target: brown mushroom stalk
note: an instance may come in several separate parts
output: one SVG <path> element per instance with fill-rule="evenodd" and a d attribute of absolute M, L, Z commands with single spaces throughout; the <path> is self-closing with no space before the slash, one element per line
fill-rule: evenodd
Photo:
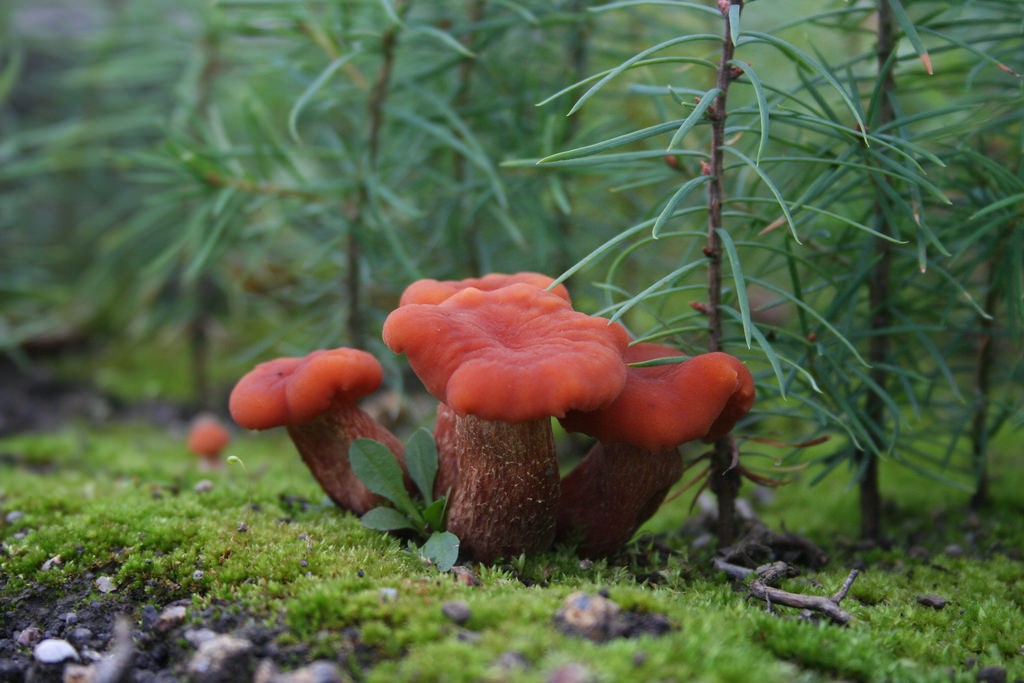
<path fill-rule="evenodd" d="M 669 490 L 681 477 L 683 468 L 678 446 L 694 439 L 714 439 L 727 434 L 752 405 L 754 398 L 754 380 L 740 360 L 721 352 L 700 355 L 676 364 L 629 367 L 625 389 L 612 403 L 594 412 L 573 411 L 560 421 L 567 430 L 586 433 L 600 440 L 581 462 L 562 481 L 558 515 L 558 534 L 563 540 L 579 540 L 578 553 L 586 557 L 604 556 L 617 550 L 657 511 Z M 669 346 L 640 343 L 629 348 L 622 359 L 628 364 L 683 355 Z"/>
<path fill-rule="evenodd" d="M 571 472 L 562 479 L 557 518 L 558 535 L 566 541 L 579 541 L 577 552 L 584 557 L 602 557 L 617 551 L 630 539 L 641 525 L 655 514 L 673 486 L 681 477 L 684 469 L 681 456 L 677 448 L 649 451 L 641 446 L 625 443 L 606 443 L 597 442 Z"/>
<path fill-rule="evenodd" d="M 382 379 L 381 365 L 368 353 L 354 349 L 317 350 L 302 358 L 280 358 L 258 365 L 238 382 L 232 392 L 229 403 L 232 416 L 240 426 L 251 429 L 265 429 L 284 426 L 307 467 L 330 498 L 340 507 L 360 515 L 386 501 L 372 492 L 353 474 L 349 458 L 349 448 L 355 439 L 363 437 L 380 441 L 392 451 L 404 471 L 403 445 L 399 439 L 355 404 L 359 399 L 377 389 Z M 406 481 L 407 489 L 414 491 L 411 481 Z"/>
<path fill-rule="evenodd" d="M 594 409 L 614 399 L 625 383 L 625 368 L 620 358 L 628 339 L 623 327 L 574 311 L 566 298 L 521 282 L 485 292 L 469 286 L 438 302 L 403 305 L 390 314 L 384 325 L 384 342 L 396 352 L 404 353 L 429 392 L 443 402 L 435 432 L 439 450 L 438 494 L 450 487 L 447 529 L 460 537 L 461 547 L 482 562 L 548 549 L 554 537 L 559 478 L 550 419 L 573 409 Z"/>
<path fill-rule="evenodd" d="M 375 507 L 389 504 L 386 500 L 370 491 L 353 473 L 348 455 L 351 444 L 356 438 L 368 438 L 381 442 L 393 452 L 404 470 L 403 443 L 393 434 L 360 408 L 348 406 L 341 402 L 333 402 L 330 408 L 313 420 L 286 426 L 287 432 L 305 464 L 323 489 L 335 504 L 360 516 Z M 412 492 L 412 487 L 406 486 Z"/>

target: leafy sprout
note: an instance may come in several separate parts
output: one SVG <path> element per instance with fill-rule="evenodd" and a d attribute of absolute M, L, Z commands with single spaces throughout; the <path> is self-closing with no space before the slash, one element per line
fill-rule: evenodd
<path fill-rule="evenodd" d="M 409 531 L 426 540 L 418 551 L 445 573 L 458 561 L 459 539 L 445 528 L 448 494 L 434 499 L 433 489 L 438 467 L 438 456 L 436 446 L 429 432 L 420 428 L 407 440 L 405 452 L 406 466 L 419 494 L 419 499 L 414 499 L 406 489 L 402 470 L 389 448 L 379 442 L 366 438 L 355 439 L 350 448 L 350 461 L 354 473 L 370 490 L 391 502 L 392 506 L 380 506 L 367 511 L 360 520 L 368 528 L 380 531 Z"/>

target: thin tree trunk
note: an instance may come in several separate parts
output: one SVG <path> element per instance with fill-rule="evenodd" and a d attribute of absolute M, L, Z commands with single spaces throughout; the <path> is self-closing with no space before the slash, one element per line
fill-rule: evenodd
<path fill-rule="evenodd" d="M 969 503 L 971 509 L 979 509 L 989 504 L 989 481 L 987 467 L 988 426 L 991 383 L 991 375 L 995 360 L 993 332 L 993 318 L 983 316 L 978 324 L 981 331 L 974 378 L 975 400 L 971 432 L 972 456 L 976 474 L 975 489 Z M 998 304 L 998 288 L 995 282 L 994 271 L 990 266 L 988 277 L 988 288 L 985 299 L 984 310 L 991 314 Z"/>
<path fill-rule="evenodd" d="M 707 310 L 709 334 L 709 352 L 722 351 L 722 322 L 720 310 L 722 291 L 722 244 L 718 229 L 722 227 L 722 206 L 724 193 L 722 179 L 724 170 L 723 153 L 727 113 L 727 96 L 729 85 L 736 75 L 729 62 L 734 58 L 735 46 L 732 41 L 728 7 L 742 5 L 742 0 L 732 0 L 718 5 L 723 9 L 724 31 L 716 84 L 721 91 L 709 112 L 712 130 L 711 160 L 707 171 L 710 177 L 708 188 L 709 220 L 705 254 L 708 260 L 708 295 Z M 731 545 L 735 541 L 737 520 L 735 506 L 741 481 L 736 463 L 734 442 L 730 435 L 716 441 L 711 459 L 710 475 L 710 488 L 716 496 L 718 507 L 717 535 L 719 547 Z"/>
<path fill-rule="evenodd" d="M 346 255 L 347 271 L 344 283 L 348 307 L 346 324 L 350 344 L 358 348 L 365 348 L 366 328 L 362 287 L 362 245 L 361 232 L 364 228 L 365 209 L 370 200 L 368 183 L 375 182 L 378 165 L 381 133 L 383 124 L 384 109 L 388 94 L 397 51 L 400 25 L 394 25 L 382 34 L 380 47 L 382 62 L 367 102 L 368 126 L 368 151 L 360 187 L 348 214 L 348 232 L 346 242 Z M 396 3 L 395 9 L 400 18 L 407 13 L 412 2 Z"/>
<path fill-rule="evenodd" d="M 579 82 L 586 76 L 590 50 L 590 30 L 587 15 L 587 0 L 572 0 L 568 8 L 577 18 L 577 22 L 568 35 L 566 60 L 571 67 L 570 82 Z M 556 272 L 565 272 L 575 261 L 570 245 L 574 224 L 571 214 L 556 208 L 554 223 L 555 236 L 558 241 Z M 561 137 L 561 143 L 570 143 L 574 138 L 581 124 L 581 111 L 566 120 Z M 562 177 L 562 187 L 568 198 L 569 194 L 570 175 Z"/>
<path fill-rule="evenodd" d="M 862 473 L 859 484 L 862 539 L 878 540 L 882 534 L 881 501 L 877 450 L 881 450 L 887 411 L 882 397 L 887 385 L 887 375 L 883 367 L 889 355 L 888 331 L 891 326 L 891 287 L 892 243 L 884 237 L 892 234 L 884 206 L 885 198 L 880 188 L 876 193 L 874 213 L 877 230 L 881 236 L 875 238 L 873 246 L 877 263 L 868 279 L 871 340 L 868 353 L 868 360 L 872 367 L 871 378 L 876 387 L 866 396 L 865 413 L 876 449 L 859 450 L 855 456 Z M 879 94 L 879 103 L 876 127 L 884 127 L 895 119 L 891 98 L 896 88 L 890 59 L 896 47 L 895 26 L 889 0 L 879 0 L 876 61 L 879 75 L 884 79 Z"/>

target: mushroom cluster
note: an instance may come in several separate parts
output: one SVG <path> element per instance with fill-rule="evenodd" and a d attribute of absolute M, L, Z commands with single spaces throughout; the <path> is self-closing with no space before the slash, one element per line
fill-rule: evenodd
<path fill-rule="evenodd" d="M 404 355 L 428 392 L 439 401 L 434 433 L 439 458 L 434 496 L 448 495 L 447 529 L 459 537 L 463 551 L 482 563 L 545 550 L 557 539 L 577 541 L 581 556 L 601 556 L 615 551 L 655 512 L 683 471 L 678 445 L 695 439 L 714 440 L 726 434 L 753 404 L 755 383 L 743 363 L 720 352 L 685 358 L 672 347 L 634 342 L 621 325 L 574 310 L 566 287 L 539 273 L 518 273 L 455 281 L 421 280 L 409 286 L 383 325 L 383 340 L 391 350 Z M 402 443 L 355 404 L 381 384 L 381 365 L 366 352 L 353 349 L 317 350 L 303 358 L 281 358 L 259 365 L 239 381 L 231 395 L 230 410 L 237 424 L 254 430 L 285 426 L 302 458 L 325 491 L 341 507 L 361 515 L 382 502 L 354 476 L 347 454 L 353 440 L 365 436 L 387 444 L 404 470 Z M 564 479 L 559 476 L 551 420 L 558 419 L 566 430 L 584 432 L 598 440 L 588 454 Z M 682 362 L 638 367 L 631 365 L 661 357 Z"/>

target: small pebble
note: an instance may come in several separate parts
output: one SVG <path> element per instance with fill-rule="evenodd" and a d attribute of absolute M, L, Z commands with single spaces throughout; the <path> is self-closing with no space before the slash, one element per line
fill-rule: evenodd
<path fill-rule="evenodd" d="M 981 668 L 977 673 L 975 680 L 982 683 L 1006 683 L 1007 679 L 1007 673 L 1006 669 L 1000 667 L 990 666 Z"/>
<path fill-rule="evenodd" d="M 936 609 L 941 609 L 945 607 L 949 600 L 941 596 L 933 594 L 926 594 L 924 595 L 919 595 L 916 599 L 919 604 Z"/>
<path fill-rule="evenodd" d="M 103 593 L 110 593 L 116 591 L 117 587 L 111 578 L 107 576 L 102 576 L 96 579 L 95 583 L 98 590 Z"/>
<path fill-rule="evenodd" d="M 154 625 L 154 629 L 159 633 L 165 633 L 180 625 L 184 622 L 187 612 L 185 605 L 173 605 L 164 609 L 156 619 Z"/>
<path fill-rule="evenodd" d="M 955 544 L 949 544 L 944 548 L 944 552 L 947 556 L 952 557 L 963 557 L 965 554 L 964 548 L 959 545 Z"/>
<path fill-rule="evenodd" d="M 85 644 L 93 638 L 93 633 L 91 629 L 84 627 L 75 627 L 68 635 L 69 641 L 78 645 L 81 645 Z"/>
<path fill-rule="evenodd" d="M 451 572 L 455 577 L 457 582 L 463 585 L 470 586 L 479 586 L 481 583 L 477 576 L 469 569 L 467 567 L 460 565 L 452 566 Z"/>
<path fill-rule="evenodd" d="M 304 667 L 288 672 L 279 672 L 271 659 L 265 659 L 260 664 L 253 678 L 253 683 L 343 683 L 344 679 L 336 665 L 327 661 L 316 661 Z"/>
<path fill-rule="evenodd" d="M 254 646 L 252 642 L 247 639 L 229 635 L 219 635 L 202 643 L 189 662 L 187 670 L 193 681 L 248 680 L 242 673 L 246 667 L 244 666 Z M 227 678 L 228 674 L 234 674 Z"/>
<path fill-rule="evenodd" d="M 620 612 L 618 604 L 601 595 L 592 595 L 582 592 L 574 592 L 568 596 L 555 616 L 555 623 L 563 632 L 574 635 L 579 635 L 594 641 L 603 641 L 610 637 Z"/>
<path fill-rule="evenodd" d="M 379 595 L 381 602 L 386 603 L 394 602 L 398 596 L 398 591 L 394 588 L 387 587 L 379 589 Z"/>
<path fill-rule="evenodd" d="M 530 666 L 530 662 L 522 653 L 514 651 L 506 651 L 497 659 L 496 664 L 498 668 L 504 671 L 509 672 L 517 670 L 527 670 Z"/>
<path fill-rule="evenodd" d="M 38 643 L 33 650 L 33 655 L 36 661 L 45 664 L 56 664 L 71 660 L 78 660 L 78 654 L 74 647 L 67 640 L 49 638 L 51 639 L 45 639 Z"/>
<path fill-rule="evenodd" d="M 24 518 L 25 514 L 23 511 L 17 510 L 13 510 L 8 513 L 5 517 L 5 521 L 9 524 L 13 524 L 19 521 Z"/>
<path fill-rule="evenodd" d="M 62 565 L 62 559 L 60 555 L 55 555 L 55 556 L 47 560 L 42 564 L 41 569 L 43 571 L 49 571 L 55 567 Z"/>
<path fill-rule="evenodd" d="M 198 481 L 194 486 L 194 492 L 199 493 L 203 493 L 208 492 L 213 490 L 215 484 L 210 480 L 204 479 Z"/>
<path fill-rule="evenodd" d="M 241 533 L 244 533 L 248 531 L 248 527 L 246 523 L 244 522 L 239 522 L 239 523 L 237 527 L 237 531 Z"/>
<path fill-rule="evenodd" d="M 201 570 L 195 570 L 192 575 L 193 581 L 201 581 L 204 577 L 204 572 Z"/>
<path fill-rule="evenodd" d="M 445 602 L 442 606 L 442 613 L 449 619 L 456 624 L 461 626 L 467 623 L 471 616 L 471 610 L 467 603 L 459 600 Z"/>
<path fill-rule="evenodd" d="M 41 641 L 43 635 L 41 630 L 34 626 L 30 626 L 19 633 L 16 638 L 17 644 L 22 647 L 32 647 Z"/>
<path fill-rule="evenodd" d="M 211 629 L 205 628 L 201 628 L 199 629 L 189 629 L 184 632 L 183 637 L 194 647 L 199 648 L 206 642 L 215 639 L 219 635 Z"/>

